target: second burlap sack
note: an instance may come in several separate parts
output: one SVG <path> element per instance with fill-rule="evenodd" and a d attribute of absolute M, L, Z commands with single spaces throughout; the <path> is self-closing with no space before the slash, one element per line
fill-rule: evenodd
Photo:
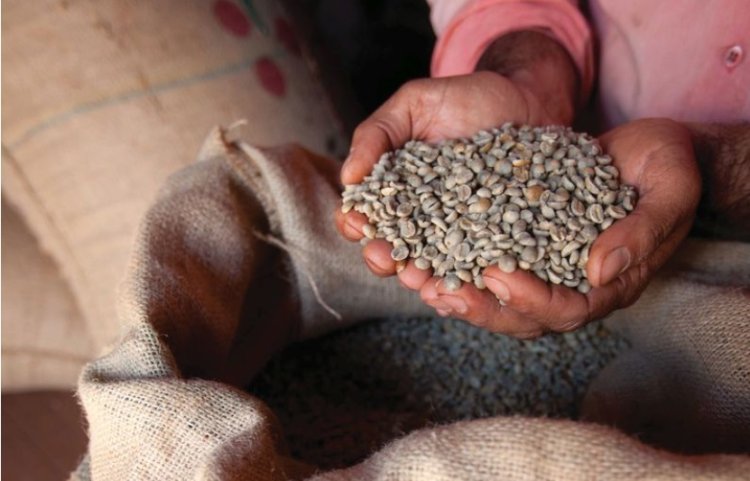
<path fill-rule="evenodd" d="M 606 426 L 581 422 L 515 417 L 470 421 L 417 431 L 388 445 L 362 463 L 343 470 L 322 473 L 287 457 L 273 414 L 258 400 L 240 389 L 272 353 L 291 340 L 313 336 L 359 321 L 397 312 L 411 314 L 425 312 L 416 295 L 406 292 L 393 280 L 374 279 L 359 260 L 359 246 L 342 241 L 334 231 L 330 216 L 338 201 L 335 163 L 296 147 L 260 149 L 226 139 L 226 132 L 215 130 L 202 150 L 202 161 L 172 176 L 143 222 L 121 297 L 120 318 L 126 330 L 115 350 L 84 368 L 78 391 L 90 427 L 89 453 L 73 479 L 237 480 L 334 479 L 378 480 L 383 479 L 429 480 L 478 479 L 560 480 L 577 479 L 744 479 L 750 470 L 750 457 L 721 454 L 692 456 L 657 450 Z M 635 307 L 621 313 L 639 359 L 645 359 L 655 379 L 669 379 L 681 387 L 680 401 L 701 410 L 685 436 L 708 432 L 725 439 L 707 452 L 742 451 L 736 443 L 750 434 L 745 401 L 750 397 L 746 374 L 750 361 L 748 298 L 728 273 L 701 267 L 715 274 L 700 276 L 689 262 L 659 282 Z M 598 383 L 597 396 L 608 408 L 598 412 L 589 404 L 590 416 L 620 422 L 628 403 L 616 404 L 618 389 L 640 372 L 626 369 L 617 371 L 621 384 Z M 749 273 L 747 245 L 737 244 L 718 247 L 729 253 L 736 272 Z M 660 401 L 671 402 L 674 395 L 659 396 L 656 392 L 647 409 L 656 409 Z M 697 249 L 709 252 L 717 247 L 705 243 Z"/>

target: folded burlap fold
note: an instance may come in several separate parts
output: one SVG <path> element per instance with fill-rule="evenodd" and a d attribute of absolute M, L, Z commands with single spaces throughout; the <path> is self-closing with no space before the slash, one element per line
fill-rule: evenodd
<path fill-rule="evenodd" d="M 124 334 L 112 352 L 86 366 L 79 381 L 79 394 L 89 425 L 90 451 L 72 479 L 116 480 L 133 479 L 176 480 L 272 480 L 303 479 L 315 470 L 287 457 L 273 415 L 262 403 L 240 389 L 273 352 L 291 340 L 313 336 L 357 322 L 396 313 L 415 314 L 427 312 L 416 295 L 401 288 L 396 281 L 372 277 L 361 260 L 358 245 L 345 242 L 334 231 L 331 215 L 338 202 L 337 163 L 296 147 L 262 149 L 227 139 L 227 133 L 217 128 L 208 138 L 198 163 L 172 176 L 143 222 L 126 279 L 121 289 L 119 310 Z M 750 470 L 750 458 L 735 455 L 685 456 L 653 449 L 612 429 L 594 424 L 514 417 L 471 421 L 415 432 L 387 446 L 362 463 L 344 470 L 316 474 L 314 479 L 412 479 L 416 480 L 481 479 L 744 479 Z M 700 406 L 701 420 L 738 419 L 737 426 L 721 424 L 733 434 L 749 432 L 746 405 L 750 388 L 746 381 L 750 356 L 748 298 L 734 287 L 705 285 L 706 279 L 679 274 L 678 291 L 688 289 L 690 299 L 703 305 L 711 321 L 699 322 L 677 302 L 661 303 L 661 295 L 647 295 L 634 307 L 619 315 L 639 317 L 631 325 L 635 348 L 647 360 L 677 344 L 686 349 L 695 342 L 720 343 L 695 347 L 680 362 L 719 362 L 701 372 L 710 374 L 712 390 Z M 744 274 L 749 272 L 747 246 L 737 245 L 734 262 Z M 605 399 L 618 388 L 600 383 L 599 397 Z M 659 379 L 671 364 L 657 362 L 653 363 Z M 701 329 L 723 331 L 721 337 L 701 335 Z M 689 386 L 691 370 L 686 367 L 681 386 Z M 682 331 L 690 332 L 688 342 L 676 341 Z M 618 421 L 618 415 L 598 417 Z"/>

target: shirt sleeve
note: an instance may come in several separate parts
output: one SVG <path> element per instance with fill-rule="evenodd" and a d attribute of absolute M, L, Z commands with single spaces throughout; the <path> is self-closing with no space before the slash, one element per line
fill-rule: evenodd
<path fill-rule="evenodd" d="M 561 44 L 567 51 L 575 64 L 581 80 L 581 99 L 587 99 L 593 83 L 594 65 L 591 31 L 586 20 L 577 7 L 577 0 L 427 0 L 431 7 L 431 20 L 437 36 L 437 42 L 433 53 L 431 70 L 433 77 L 467 74 L 473 72 L 481 55 L 494 40 L 507 33 L 531 28 L 541 29 Z"/>

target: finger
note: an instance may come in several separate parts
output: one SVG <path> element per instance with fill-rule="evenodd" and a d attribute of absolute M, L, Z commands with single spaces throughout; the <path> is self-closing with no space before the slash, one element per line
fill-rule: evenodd
<path fill-rule="evenodd" d="M 363 256 L 368 267 L 375 275 L 382 277 L 387 277 L 396 274 L 396 262 L 391 258 L 390 253 L 392 249 L 392 245 L 387 241 L 380 239 L 376 239 L 367 243 L 363 249 Z"/>
<path fill-rule="evenodd" d="M 637 206 L 628 216 L 618 221 L 600 235 L 592 246 L 587 265 L 587 274 L 592 287 L 599 287 L 607 284 L 633 266 L 646 262 L 673 233 L 678 230 L 686 235 L 689 228 L 692 211 L 685 211 L 684 205 L 661 194 L 653 194 L 649 196 L 644 196 Z"/>
<path fill-rule="evenodd" d="M 433 277 L 426 282 L 420 291 L 420 295 L 424 302 L 439 309 L 447 309 L 450 314 L 467 321 L 474 325 L 491 331 L 525 338 L 536 337 L 542 334 L 544 330 L 539 324 L 524 317 L 511 309 L 501 306 L 496 298 L 492 293 L 485 290 L 480 290 L 470 284 L 465 284 L 456 291 L 448 291 L 442 283 L 442 279 Z"/>
<path fill-rule="evenodd" d="M 341 169 L 341 182 L 345 185 L 359 183 L 371 170 L 382 154 L 400 147 L 412 137 L 412 129 L 409 108 L 408 91 L 414 90 L 403 87 L 382 106 L 356 128 L 353 136 L 350 154 Z"/>
<path fill-rule="evenodd" d="M 360 241 L 364 236 L 362 228 L 368 221 L 365 215 L 354 211 L 343 213 L 339 206 L 334 213 L 334 220 L 337 229 L 342 236 L 351 241 Z"/>
<path fill-rule="evenodd" d="M 627 307 L 636 301 L 647 285 L 650 277 L 669 257 L 684 236 L 682 230 L 672 234 L 657 250 L 650 258 L 649 262 L 633 266 L 625 272 L 604 286 L 594 288 L 582 298 L 586 300 L 587 310 L 582 322 L 577 322 L 573 318 L 568 326 L 563 324 L 556 326 L 547 324 L 551 329 L 559 331 L 567 331 L 575 328 L 589 321 L 602 318 L 617 309 Z M 569 313 L 567 309 L 561 306 L 560 308 L 554 307 L 550 310 L 558 310 L 562 313 Z"/>
<path fill-rule="evenodd" d="M 431 277 L 423 285 L 419 292 L 421 298 L 424 303 L 434 308 L 443 317 L 454 314 L 452 307 L 440 300 L 436 288 L 436 284 L 441 278 Z"/>
<path fill-rule="evenodd" d="M 615 309 L 627 307 L 635 302 L 646 287 L 650 278 L 672 254 L 677 246 L 683 239 L 689 227 L 689 223 L 687 226 L 679 229 L 675 232 L 650 256 L 649 261 L 632 267 L 609 283 L 604 286 L 592 289 L 587 295 L 589 307 L 589 318 L 593 320 L 604 317 Z"/>
<path fill-rule="evenodd" d="M 406 265 L 404 269 L 397 273 L 397 274 L 402 285 L 407 288 L 416 291 L 420 290 L 427 280 L 432 277 L 432 269 L 423 270 L 416 267 L 414 261 L 409 261 Z"/>
<path fill-rule="evenodd" d="M 483 278 L 488 289 L 492 292 L 509 307 L 526 317 L 549 329 L 559 332 L 575 329 L 589 320 L 589 308 L 586 296 L 566 286 L 546 283 L 532 273 L 520 270 L 509 274 L 504 272 L 495 266 L 491 266 L 484 270 Z"/>
<path fill-rule="evenodd" d="M 500 308 L 490 320 L 485 328 L 491 332 L 505 334 L 517 338 L 526 340 L 538 338 L 548 331 L 545 327 L 526 317 L 509 307 L 505 306 L 500 306 Z"/>
<path fill-rule="evenodd" d="M 641 159 L 618 159 L 623 181 L 634 184 L 638 187 L 640 198 L 635 210 L 601 234 L 592 246 L 586 272 L 593 287 L 603 286 L 633 266 L 646 261 L 649 257 L 678 227 L 690 222 L 695 211 L 700 193 L 700 177 L 694 162 L 689 157 L 693 152 L 680 141 L 664 145 L 653 151 L 644 152 Z M 636 148 L 631 145 L 639 139 L 626 136 L 620 142 L 615 134 L 612 140 L 606 135 L 601 141 L 607 148 L 611 142 L 613 156 L 617 159 L 618 151 L 629 152 Z"/>

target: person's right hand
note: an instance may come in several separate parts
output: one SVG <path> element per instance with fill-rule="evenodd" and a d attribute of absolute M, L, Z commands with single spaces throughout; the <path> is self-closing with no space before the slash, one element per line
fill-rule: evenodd
<path fill-rule="evenodd" d="M 568 124 L 573 119 L 549 112 L 569 112 L 571 110 L 540 102 L 532 89 L 493 72 L 479 72 L 464 76 L 411 81 L 405 85 L 355 130 L 350 154 L 342 169 L 341 180 L 344 185 L 359 183 L 368 175 L 383 153 L 399 148 L 412 139 L 435 142 L 445 139 L 471 136 L 479 130 L 494 128 L 506 122 L 535 125 Z M 399 265 L 390 257 L 392 246 L 385 240 L 377 239 L 369 242 L 362 251 L 367 265 L 374 274 L 385 277 L 397 274 L 402 284 L 409 289 L 419 290 L 431 276 L 431 270 L 421 271 L 411 262 Z M 352 211 L 344 214 L 338 208 L 335 217 L 337 228 L 344 237 L 352 241 L 358 241 L 364 237 L 362 228 L 367 222 L 365 215 Z M 559 98 L 560 102 L 571 103 L 571 99 Z"/>

